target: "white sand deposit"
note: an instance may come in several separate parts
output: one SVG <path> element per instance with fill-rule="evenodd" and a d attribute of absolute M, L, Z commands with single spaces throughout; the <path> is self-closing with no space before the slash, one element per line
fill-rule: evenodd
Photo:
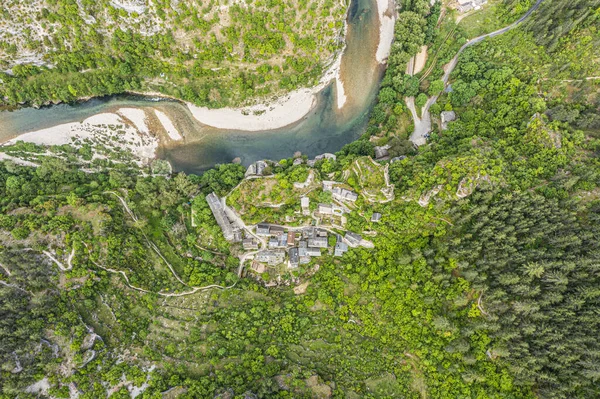
<path fill-rule="evenodd" d="M 344 48 L 337 56 L 335 61 L 330 68 L 325 74 L 321 80 L 321 83 L 324 87 L 331 79 L 335 78 L 336 82 L 336 89 L 337 105 L 338 109 L 342 109 L 347 101 L 347 97 L 345 93 L 344 84 L 343 80 L 341 78 L 341 69 L 342 57 L 345 50 L 345 45 Z M 347 37 L 348 28 L 347 23 L 344 23 L 344 37 Z M 331 78 L 326 75 L 329 73 L 334 74 Z"/>
<path fill-rule="evenodd" d="M 146 114 L 144 110 L 135 108 L 121 108 L 116 112 L 126 118 L 133 123 L 140 133 L 149 133 L 149 129 L 146 123 Z"/>
<path fill-rule="evenodd" d="M 426 65 L 427 57 L 428 46 L 424 45 L 425 46 L 422 46 L 420 51 L 415 57 L 414 67 L 413 74 L 417 74 L 421 72 L 425 66 Z"/>
<path fill-rule="evenodd" d="M 310 89 L 301 89 L 290 93 L 283 98 L 278 99 L 276 103 L 268 105 L 258 105 L 242 109 L 236 108 L 231 108 L 211 109 L 204 107 L 199 107 L 192 104 L 188 104 L 188 108 L 194 117 L 203 124 L 217 128 L 234 130 L 257 131 L 275 129 L 289 125 L 303 118 L 313 107 L 316 102 L 315 91 Z"/>
<path fill-rule="evenodd" d="M 9 155 L 5 153 L 0 152 L 0 161 L 11 161 L 19 165 L 31 167 L 35 167 L 39 166 L 38 164 Z"/>
<path fill-rule="evenodd" d="M 45 146 L 72 144 L 78 140 L 88 140 L 94 143 L 99 143 L 109 148 L 122 149 L 127 149 L 137 158 L 143 162 L 153 159 L 158 145 L 158 140 L 147 131 L 143 132 L 133 126 L 127 125 L 119 115 L 112 113 L 102 113 L 93 116 L 83 121 L 64 124 L 49 128 L 23 134 L 3 144 L 4 145 L 13 145 L 19 141 L 28 142 Z M 134 115 L 129 112 L 130 116 Z"/>
<path fill-rule="evenodd" d="M 178 141 L 183 139 L 183 138 L 170 119 L 165 113 L 158 110 L 154 110 L 155 113 L 160 122 L 170 138 L 172 140 Z"/>
<path fill-rule="evenodd" d="M 385 63 L 390 54 L 392 44 L 394 37 L 395 13 L 394 0 L 377 0 L 378 11 L 380 23 L 380 35 L 379 42 L 376 54 L 376 60 L 381 64 Z"/>

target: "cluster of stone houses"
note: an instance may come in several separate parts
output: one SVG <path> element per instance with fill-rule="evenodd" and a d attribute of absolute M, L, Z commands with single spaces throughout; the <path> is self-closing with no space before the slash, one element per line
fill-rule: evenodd
<path fill-rule="evenodd" d="M 287 230 L 280 226 L 261 223 L 257 225 L 256 235 L 268 238 L 268 248 L 258 252 L 255 257 L 251 268 L 259 273 L 265 272 L 266 265 L 274 266 L 282 264 L 287 260 L 288 267 L 295 268 L 302 264 L 308 264 L 312 258 L 320 256 L 330 248 L 328 231 L 315 227 L 307 227 L 296 230 Z M 339 257 L 348 251 L 349 247 L 356 247 L 360 245 L 362 237 L 355 233 L 348 232 L 344 237 L 336 234 L 336 243 L 332 249 L 334 256 Z M 256 249 L 259 243 L 253 242 L 253 248 L 246 246 L 246 240 L 244 240 L 244 249 Z"/>
<path fill-rule="evenodd" d="M 266 160 L 259 160 L 250 165 L 247 169 L 245 173 L 245 177 L 260 176 L 264 174 L 266 168 L 272 164 L 272 161 Z M 335 154 L 329 153 L 325 153 L 317 156 L 311 160 L 307 160 L 306 163 L 308 166 L 313 167 L 317 162 L 321 160 L 328 159 L 335 161 L 337 157 Z M 293 164 L 294 166 L 304 164 L 304 159 L 299 157 L 294 159 Z"/>

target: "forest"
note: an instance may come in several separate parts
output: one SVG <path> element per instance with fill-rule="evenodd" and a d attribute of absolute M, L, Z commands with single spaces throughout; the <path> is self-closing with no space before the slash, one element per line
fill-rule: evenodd
<path fill-rule="evenodd" d="M 389 177 L 397 195 L 393 201 L 374 205 L 360 199 L 348 219 L 350 226 L 372 230 L 375 249 L 356 248 L 339 257 L 326 256 L 281 276 L 283 281 L 300 280 L 303 290 L 291 284 L 271 287 L 237 274 L 239 247 L 224 240 L 203 196 L 211 192 L 227 195 L 244 180 L 244 168 L 236 164 L 219 165 L 202 175 L 152 176 L 151 171 L 115 164 L 90 174 L 68 161 L 49 156 L 37 169 L 5 161 L 0 165 L 0 399 L 38 397 L 39 392 L 61 399 L 78 392 L 81 398 L 175 397 L 190 398 L 596 398 L 600 396 L 600 345 L 598 338 L 600 299 L 600 91 L 599 80 L 590 79 L 600 68 L 600 1 L 548 1 L 520 28 L 466 50 L 451 78 L 452 90 L 438 98 L 438 111 L 454 110 L 458 118 L 443 130 L 437 124 L 427 145 L 415 149 L 405 145 L 403 90 L 428 91 L 427 80 L 411 82 L 404 72 L 405 64 L 424 42 L 434 43 L 448 32 L 422 29 L 438 19 L 439 9 L 423 1 L 402 1 L 402 13 L 419 24 L 397 24 L 398 38 L 408 29 L 421 32 L 416 43 L 396 43 L 366 135 L 338 151 L 336 160 L 319 160 L 312 169 L 321 179 L 336 178 L 360 157 L 374 156 L 372 137 L 388 139 L 405 158 L 389 164 Z M 269 169 L 283 188 L 307 177 L 308 167 L 289 160 L 276 161 Z M 497 12 L 513 20 L 512 10 L 528 2 L 509 0 Z M 363 217 L 375 211 L 382 213 L 381 223 L 370 223 Z M 251 208 L 256 201 L 239 195 L 240 207 Z M 272 214 L 252 214 L 268 221 Z"/>

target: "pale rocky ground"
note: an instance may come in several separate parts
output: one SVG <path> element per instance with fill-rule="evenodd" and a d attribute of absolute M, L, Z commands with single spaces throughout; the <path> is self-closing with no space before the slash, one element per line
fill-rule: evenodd
<path fill-rule="evenodd" d="M 103 158 L 107 156 L 102 151 L 128 152 L 141 166 L 153 160 L 161 138 L 179 134 L 173 126 L 174 131 L 151 131 L 147 122 L 148 116 L 144 110 L 132 108 L 121 108 L 117 112 L 98 114 L 83 121 L 59 125 L 54 127 L 24 134 L 2 144 L 1 146 L 11 146 L 20 141 L 47 146 L 70 144 L 78 148 L 87 143 L 95 149 L 95 157 Z M 8 159 L 20 163 L 34 164 L 25 160 L 18 159 L 10 154 L 4 154 L 0 152 L 0 159 Z M 165 115 L 163 123 L 171 123 L 169 118 Z"/>

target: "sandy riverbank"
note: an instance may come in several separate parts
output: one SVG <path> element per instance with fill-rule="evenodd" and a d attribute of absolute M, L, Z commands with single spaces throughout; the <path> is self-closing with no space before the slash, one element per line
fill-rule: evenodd
<path fill-rule="evenodd" d="M 377 0 L 377 5 L 380 24 L 380 35 L 379 42 L 376 54 L 376 60 L 381 64 L 385 63 L 390 54 L 392 43 L 394 39 L 394 29 L 396 17 L 395 4 L 394 0 Z"/>
<path fill-rule="evenodd" d="M 178 141 L 183 139 L 183 137 L 174 125 L 170 118 L 163 112 L 155 109 L 154 112 L 159 121 L 171 140 Z"/>
<path fill-rule="evenodd" d="M 2 144 L 4 146 L 13 145 L 20 141 L 46 146 L 72 144 L 85 142 L 97 143 L 120 149 L 125 149 L 143 163 L 155 158 L 155 154 L 158 147 L 158 140 L 150 134 L 145 121 L 145 114 L 142 110 L 122 108 L 115 113 L 101 113 L 86 119 L 82 122 L 76 122 L 58 125 L 53 127 L 23 134 Z M 123 117 L 127 118 L 131 122 L 125 121 Z"/>

